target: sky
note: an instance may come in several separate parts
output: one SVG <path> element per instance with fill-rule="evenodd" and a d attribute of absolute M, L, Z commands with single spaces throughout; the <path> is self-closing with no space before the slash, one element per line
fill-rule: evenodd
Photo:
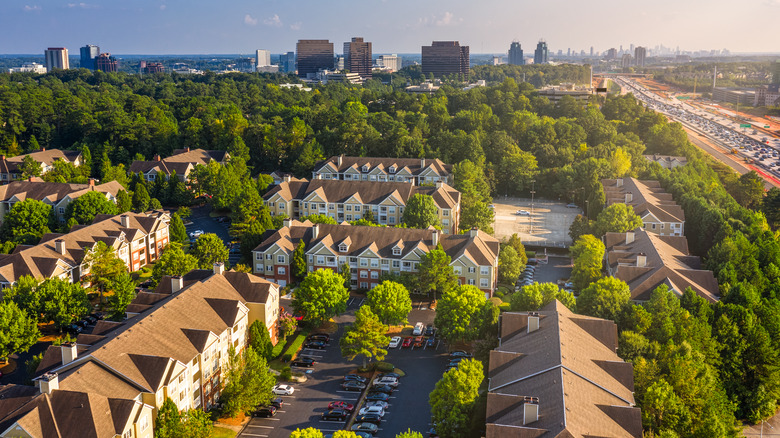
<path fill-rule="evenodd" d="M 659 45 L 686 50 L 728 49 L 734 52 L 780 52 L 780 0 L 653 0 L 602 0 L 595 2 L 578 0 L 194 0 L 0 0 L 0 54 L 36 54 L 51 46 L 67 46 L 72 56 L 85 44 L 99 44 L 101 51 L 120 54 L 251 54 L 257 49 L 267 49 L 274 53 L 294 51 L 297 39 L 330 39 L 337 53 L 342 53 L 343 43 L 356 35 L 373 42 L 373 53 L 419 53 L 421 45 L 429 45 L 432 40 L 457 40 L 470 47 L 471 53 L 505 53 L 513 40 L 519 41 L 527 55 L 531 54 L 538 40 L 545 39 L 551 51 L 563 49 L 604 51 L 611 47 L 628 47 L 632 44 L 653 47 Z"/>

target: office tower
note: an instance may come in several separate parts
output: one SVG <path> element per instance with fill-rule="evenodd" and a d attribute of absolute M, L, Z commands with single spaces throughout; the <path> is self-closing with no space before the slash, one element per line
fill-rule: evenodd
<path fill-rule="evenodd" d="M 341 71 L 345 70 L 345 60 L 344 56 L 337 56 L 335 59 L 335 69 L 339 71 Z"/>
<path fill-rule="evenodd" d="M 164 72 L 164 67 L 162 63 L 157 62 L 153 62 L 141 61 L 140 64 L 139 69 L 142 74 L 160 73 Z"/>
<path fill-rule="evenodd" d="M 624 68 L 628 68 L 630 67 L 632 62 L 632 58 L 631 54 L 627 53 L 626 53 L 622 55 L 621 62 L 621 66 Z"/>
<path fill-rule="evenodd" d="M 630 52 L 634 52 L 635 50 L 635 46 L 632 42 L 632 44 L 630 44 L 630 48 L 629 50 Z"/>
<path fill-rule="evenodd" d="M 540 40 L 537 45 L 534 54 L 534 64 L 543 64 L 548 62 L 548 49 L 546 41 Z"/>
<path fill-rule="evenodd" d="M 634 49 L 635 65 L 639 67 L 644 67 L 645 63 L 646 53 L 646 48 L 641 46 L 638 46 Z"/>
<path fill-rule="evenodd" d="M 611 60 L 616 59 L 617 57 L 617 51 L 615 48 L 611 48 L 607 51 L 606 58 L 606 59 Z"/>
<path fill-rule="evenodd" d="M 100 55 L 100 50 L 98 46 L 89 44 L 80 48 L 80 68 L 86 68 L 91 70 L 95 70 L 95 58 Z"/>
<path fill-rule="evenodd" d="M 94 62 L 95 64 L 95 70 L 99 70 L 105 72 L 118 72 L 118 61 L 108 53 L 102 53 L 96 57 Z"/>
<path fill-rule="evenodd" d="M 567 51 L 567 57 L 570 57 L 571 55 L 571 48 L 568 48 Z"/>
<path fill-rule="evenodd" d="M 592 45 L 590 48 L 590 55 L 591 57 L 594 56 L 594 48 Z"/>
<path fill-rule="evenodd" d="M 350 42 L 345 42 L 344 46 L 345 68 L 352 73 L 358 73 L 361 78 L 371 78 L 373 62 L 372 59 L 372 43 L 364 41 L 363 37 L 353 37 Z"/>
<path fill-rule="evenodd" d="M 396 53 L 391 55 L 380 55 L 378 59 L 378 64 L 387 70 L 391 72 L 396 72 L 402 68 L 402 59 Z"/>
<path fill-rule="evenodd" d="M 296 67 L 295 52 L 288 52 L 285 54 L 280 55 L 280 71 L 287 73 L 293 73 L 296 71 Z"/>
<path fill-rule="evenodd" d="M 50 47 L 45 50 L 45 64 L 48 72 L 54 69 L 69 69 L 69 63 L 68 52 L 67 48 L 55 47 Z"/>
<path fill-rule="evenodd" d="M 510 46 L 508 54 L 508 63 L 511 65 L 523 65 L 525 64 L 523 56 L 523 51 L 519 42 L 513 41 Z"/>
<path fill-rule="evenodd" d="M 439 76 L 453 74 L 459 74 L 468 75 L 469 71 L 469 46 L 460 46 L 459 41 L 433 41 L 431 46 L 422 46 L 422 70 L 423 74 L 427 74 L 431 73 L 435 76 Z"/>
<path fill-rule="evenodd" d="M 270 51 L 266 50 L 256 50 L 256 67 L 263 67 L 271 65 L 270 58 Z"/>
<path fill-rule="evenodd" d="M 771 66 L 771 71 L 772 77 L 771 84 L 774 85 L 780 85 L 780 60 L 776 60 Z"/>
<path fill-rule="evenodd" d="M 315 74 L 320 70 L 327 69 L 332 69 L 334 66 L 334 51 L 333 44 L 327 40 L 299 40 L 296 47 L 297 55 L 298 76 L 303 77 Z"/>

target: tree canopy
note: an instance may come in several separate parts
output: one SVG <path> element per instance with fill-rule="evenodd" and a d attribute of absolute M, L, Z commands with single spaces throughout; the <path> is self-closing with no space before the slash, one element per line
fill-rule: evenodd
<path fill-rule="evenodd" d="M 49 228 L 51 211 L 51 207 L 43 202 L 33 199 L 25 199 L 25 200 L 15 203 L 8 213 L 4 215 L 2 223 L 0 227 L 0 237 L 5 241 L 12 241 L 21 244 L 30 245 L 34 245 L 38 243 L 43 235 L 50 232 Z"/>
<path fill-rule="evenodd" d="M 330 269 L 321 269 L 310 273 L 306 277 L 301 283 L 298 288 L 293 291 L 293 297 L 292 306 L 299 314 L 303 315 L 303 319 L 316 325 L 329 318 L 345 311 L 349 293 L 341 276 Z"/>
<path fill-rule="evenodd" d="M 90 191 L 80 196 L 66 206 L 65 213 L 66 220 L 72 219 L 81 224 L 87 224 L 91 223 L 96 215 L 100 214 L 117 215 L 117 207 L 115 203 L 107 198 L 104 194 L 96 191 Z"/>
<path fill-rule="evenodd" d="M 430 226 L 439 224 L 438 215 L 438 210 L 431 196 L 418 193 L 413 195 L 407 200 L 403 215 L 403 222 L 408 226 L 412 228 L 427 228 Z"/>
<path fill-rule="evenodd" d="M 369 306 L 363 305 L 355 313 L 355 322 L 346 328 L 339 342 L 343 356 L 351 360 L 358 356 L 363 356 L 363 367 L 365 368 L 367 359 L 372 359 L 383 360 L 387 352 L 387 347 L 390 341 L 389 337 L 385 335 L 387 328 L 371 310 Z"/>
<path fill-rule="evenodd" d="M 412 304 L 409 292 L 406 287 L 399 283 L 391 281 L 384 281 L 367 292 L 367 299 L 366 304 L 370 307 L 372 311 L 383 323 L 394 325 L 406 323 L 408 314 L 412 309 Z"/>

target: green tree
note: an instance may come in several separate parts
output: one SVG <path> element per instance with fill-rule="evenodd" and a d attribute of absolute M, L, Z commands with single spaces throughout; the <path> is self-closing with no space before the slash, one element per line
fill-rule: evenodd
<path fill-rule="evenodd" d="M 291 433 L 290 438 L 324 438 L 323 433 L 318 429 L 311 427 L 304 429 L 297 429 Z"/>
<path fill-rule="evenodd" d="M 584 216 L 578 214 L 575 218 L 572 224 L 569 229 L 569 233 L 568 233 L 572 240 L 572 242 L 576 242 L 582 235 L 595 233 L 591 229 L 591 221 Z"/>
<path fill-rule="evenodd" d="M 619 314 L 628 303 L 631 297 L 629 286 L 622 280 L 612 277 L 603 277 L 592 283 L 580 292 L 579 298 L 577 300 L 577 307 L 579 312 L 588 315 L 605 319 L 616 320 Z"/>
<path fill-rule="evenodd" d="M 190 438 L 208 438 L 212 436 L 213 424 L 210 414 L 200 409 L 190 409 L 185 413 L 183 424 L 183 436 Z"/>
<path fill-rule="evenodd" d="M 16 353 L 22 353 L 28 351 L 30 347 L 36 344 L 40 335 L 37 325 L 37 320 L 19 307 L 15 302 L 11 301 L 0 302 L 0 360 L 4 360 L 10 355 Z"/>
<path fill-rule="evenodd" d="M 268 331 L 264 324 L 259 320 L 255 320 L 249 327 L 249 344 L 259 355 L 267 360 L 271 360 L 272 358 L 273 345 Z"/>
<path fill-rule="evenodd" d="M 780 226 L 780 190 L 776 187 L 771 187 L 762 201 L 761 208 L 770 224 L 774 227 Z"/>
<path fill-rule="evenodd" d="M 151 199 L 147 189 L 143 183 L 138 183 L 135 187 L 132 198 L 132 205 L 133 209 L 137 212 L 143 212 L 148 210 L 150 201 Z"/>
<path fill-rule="evenodd" d="M 183 275 L 192 270 L 197 268 L 198 264 L 198 259 L 191 255 L 184 252 L 181 245 L 176 242 L 171 242 L 168 247 L 161 253 L 160 257 L 153 267 L 152 272 L 152 278 L 156 285 L 164 275 L 177 276 Z"/>
<path fill-rule="evenodd" d="M 50 232 L 49 225 L 51 210 L 51 206 L 34 199 L 27 199 L 20 202 L 15 203 L 9 212 L 5 214 L 0 231 L 3 240 L 28 245 L 34 245 L 38 243 L 43 235 Z"/>
<path fill-rule="evenodd" d="M 158 210 L 162 209 L 162 204 L 159 199 L 155 197 L 156 198 L 151 198 L 151 199 L 149 203 L 149 209 L 152 210 Z"/>
<path fill-rule="evenodd" d="M 22 163 L 18 166 L 21 173 L 21 178 L 25 180 L 32 177 L 40 177 L 42 173 L 41 163 L 37 162 L 32 156 L 27 155 L 22 159 Z"/>
<path fill-rule="evenodd" d="M 132 207 L 132 202 L 131 198 L 125 190 L 120 190 L 116 196 L 117 214 L 121 214 L 130 211 Z"/>
<path fill-rule="evenodd" d="M 74 219 L 80 224 L 87 224 L 91 223 L 96 215 L 100 214 L 117 215 L 117 206 L 103 194 L 99 192 L 90 191 L 77 198 L 66 207 L 65 214 L 66 220 L 70 219 Z"/>
<path fill-rule="evenodd" d="M 333 316 L 345 311 L 349 293 L 345 286 L 343 277 L 329 269 L 320 269 L 309 274 L 293 292 L 292 307 L 303 316 L 304 321 L 317 325 Z"/>
<path fill-rule="evenodd" d="M 526 266 L 528 259 L 525 248 L 520 237 L 515 233 L 510 236 L 511 237 L 507 240 L 506 245 L 513 248 L 520 259 L 522 266 Z"/>
<path fill-rule="evenodd" d="M 559 286 L 553 283 L 536 283 L 523 287 L 512 295 L 510 302 L 510 309 L 514 311 L 533 311 L 538 310 L 554 300 L 558 300 L 571 309 L 575 308 L 575 300 L 572 294 L 560 289 Z"/>
<path fill-rule="evenodd" d="M 737 202 L 744 207 L 753 209 L 760 206 L 764 197 L 764 181 L 756 171 L 753 170 L 740 176 L 734 185 L 733 184 L 729 191 Z"/>
<path fill-rule="evenodd" d="M 291 272 L 293 276 L 299 280 L 303 279 L 307 273 L 307 267 L 305 251 L 305 244 L 303 240 L 300 240 L 293 253 L 291 263 Z"/>
<path fill-rule="evenodd" d="M 473 340 L 477 338 L 483 325 L 484 308 L 488 302 L 483 292 L 471 285 L 463 285 L 452 289 L 445 291 L 438 303 L 436 311 L 435 323 L 442 337 L 446 338 L 449 342 Z"/>
<path fill-rule="evenodd" d="M 342 355 L 351 361 L 358 355 L 363 356 L 363 368 L 365 368 L 367 360 L 375 358 L 382 361 L 387 353 L 386 349 L 391 339 L 385 335 L 388 328 L 380 322 L 379 318 L 372 312 L 369 306 L 363 305 L 356 311 L 355 318 L 355 322 L 346 328 L 339 342 L 340 344 Z"/>
<path fill-rule="evenodd" d="M 423 436 L 420 432 L 412 431 L 410 430 L 412 429 L 407 429 L 407 431 L 396 434 L 396 438 L 423 438 Z"/>
<path fill-rule="evenodd" d="M 154 427 L 154 436 L 162 438 L 176 438 L 184 436 L 184 430 L 182 422 L 182 417 L 176 404 L 168 397 L 167 397 L 158 411 Z"/>
<path fill-rule="evenodd" d="M 307 216 L 303 216 L 298 219 L 302 222 L 307 221 L 307 220 L 315 224 L 327 224 L 336 225 L 339 223 L 335 219 L 325 214 L 312 214 Z"/>
<path fill-rule="evenodd" d="M 121 274 L 127 272 L 127 267 L 124 261 L 119 258 L 114 248 L 108 246 L 105 242 L 99 241 L 92 250 L 87 252 L 82 263 L 88 273 L 86 277 L 94 287 L 96 287 L 102 296 L 112 282 Z"/>
<path fill-rule="evenodd" d="M 111 280 L 108 289 L 113 293 L 106 298 L 111 308 L 111 316 L 113 319 L 120 320 L 124 317 L 126 309 L 135 297 L 135 283 L 130 274 L 126 272 L 122 272 Z"/>
<path fill-rule="evenodd" d="M 444 438 L 458 438 L 466 436 L 469 429 L 480 387 L 484 378 L 483 366 L 481 362 L 471 359 L 467 359 L 460 362 L 459 366 L 445 373 L 435 386 L 429 397 L 429 402 L 431 409 L 432 423 L 438 435 Z"/>
<path fill-rule="evenodd" d="M 229 254 L 228 250 L 221 239 L 215 233 L 206 233 L 199 236 L 193 245 L 191 253 L 198 261 L 198 266 L 202 269 L 211 269 L 216 262 L 227 262 Z"/>
<path fill-rule="evenodd" d="M 183 245 L 189 242 L 189 239 L 187 233 L 186 228 L 181 218 L 177 213 L 171 214 L 171 219 L 169 225 L 169 230 L 170 237 L 172 241 L 178 242 Z"/>
<path fill-rule="evenodd" d="M 249 345 L 241 355 L 236 354 L 234 348 L 230 345 L 228 365 L 225 373 L 226 384 L 220 396 L 220 400 L 223 405 L 222 414 L 228 417 L 235 417 L 241 412 L 247 412 L 259 405 L 269 404 L 273 397 L 272 389 L 276 382 L 275 378 L 268 367 L 266 360 Z"/>
<path fill-rule="evenodd" d="M 577 289 L 581 291 L 593 282 L 600 278 L 602 274 L 602 262 L 605 251 L 605 247 L 601 240 L 589 234 L 581 236 L 579 240 L 570 248 L 570 252 L 574 261 L 572 272 L 571 279 Z"/>
<path fill-rule="evenodd" d="M 642 219 L 635 214 L 632 206 L 624 203 L 617 203 L 609 206 L 603 210 L 598 215 L 592 226 L 592 231 L 595 236 L 602 236 L 609 232 L 626 232 L 643 226 Z"/>
<path fill-rule="evenodd" d="M 396 325 L 408 322 L 407 317 L 412 308 L 412 304 L 409 292 L 403 285 L 392 281 L 384 281 L 367 292 L 367 304 L 371 309 L 384 324 Z"/>
<path fill-rule="evenodd" d="M 432 225 L 438 225 L 438 210 L 431 196 L 417 193 L 411 196 L 408 200 L 404 209 L 402 221 L 411 228 L 427 228 Z"/>
<path fill-rule="evenodd" d="M 40 299 L 41 322 L 54 322 L 55 327 L 60 330 L 75 320 L 89 313 L 92 307 L 88 299 L 86 291 L 78 284 L 74 284 L 58 278 L 52 278 L 46 280 L 36 287 L 36 292 Z"/>
<path fill-rule="evenodd" d="M 498 274 L 502 282 L 509 284 L 513 284 L 519 277 L 522 272 L 523 265 L 519 256 L 513 247 L 507 245 L 499 252 L 499 261 Z"/>
<path fill-rule="evenodd" d="M 461 204 L 461 217 L 459 227 L 462 231 L 468 230 L 476 228 L 489 234 L 493 233 L 494 212 L 487 202 L 481 201 L 473 197 L 467 197 L 463 196 Z"/>
<path fill-rule="evenodd" d="M 436 293 L 442 294 L 457 286 L 457 278 L 451 265 L 451 258 L 444 250 L 436 248 L 424 255 L 421 260 L 418 269 L 419 273 L 418 284 L 422 292 L 427 293 L 433 292 L 434 300 L 436 299 Z"/>

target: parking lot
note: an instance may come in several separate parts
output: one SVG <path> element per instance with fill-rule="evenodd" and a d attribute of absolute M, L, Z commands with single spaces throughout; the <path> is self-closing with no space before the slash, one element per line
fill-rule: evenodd
<path fill-rule="evenodd" d="M 495 210 L 494 236 L 500 240 L 517 233 L 525 244 L 537 246 L 560 247 L 568 247 L 572 243 L 568 231 L 576 216 L 583 212 L 578 208 L 567 208 L 565 203 L 535 198 L 532 209 L 530 199 L 521 198 L 497 197 L 494 201 Z"/>
<path fill-rule="evenodd" d="M 339 326 L 337 333 L 333 334 L 327 348 L 323 350 L 303 350 L 301 354 L 313 357 L 317 360 L 306 383 L 293 383 L 294 395 L 283 397 L 285 404 L 273 418 L 252 418 L 239 437 L 250 438 L 285 438 L 298 428 L 314 427 L 328 434 L 344 428 L 346 422 L 321 420 L 321 414 L 327 411 L 327 404 L 332 401 L 344 401 L 351 404 L 357 404 L 360 393 L 341 390 L 342 377 L 362 363 L 360 356 L 351 362 L 341 357 L 338 341 L 345 325 L 354 321 L 354 311 L 361 305 L 362 298 L 350 298 L 348 312 L 335 318 Z M 412 348 L 391 350 L 385 360 L 407 373 L 389 399 L 390 406 L 381 424 L 377 436 L 393 436 L 409 428 L 422 432 L 427 432 L 430 420 L 430 409 L 428 403 L 428 396 L 441 376 L 447 363 L 445 346 L 440 342 L 435 349 Z M 414 309 L 409 316 L 410 323 L 420 322 L 431 323 L 435 315 L 434 311 Z"/>
<path fill-rule="evenodd" d="M 214 233 L 223 240 L 226 246 L 230 249 L 231 238 L 228 231 L 230 227 L 229 222 L 219 222 L 218 218 L 210 217 L 209 212 L 211 211 L 209 206 L 192 208 L 192 213 L 189 219 L 191 223 L 186 224 L 186 228 L 188 235 L 196 231 L 201 231 L 204 233 Z M 230 252 L 228 261 L 230 265 L 234 265 L 240 261 L 241 255 L 237 248 Z"/>

